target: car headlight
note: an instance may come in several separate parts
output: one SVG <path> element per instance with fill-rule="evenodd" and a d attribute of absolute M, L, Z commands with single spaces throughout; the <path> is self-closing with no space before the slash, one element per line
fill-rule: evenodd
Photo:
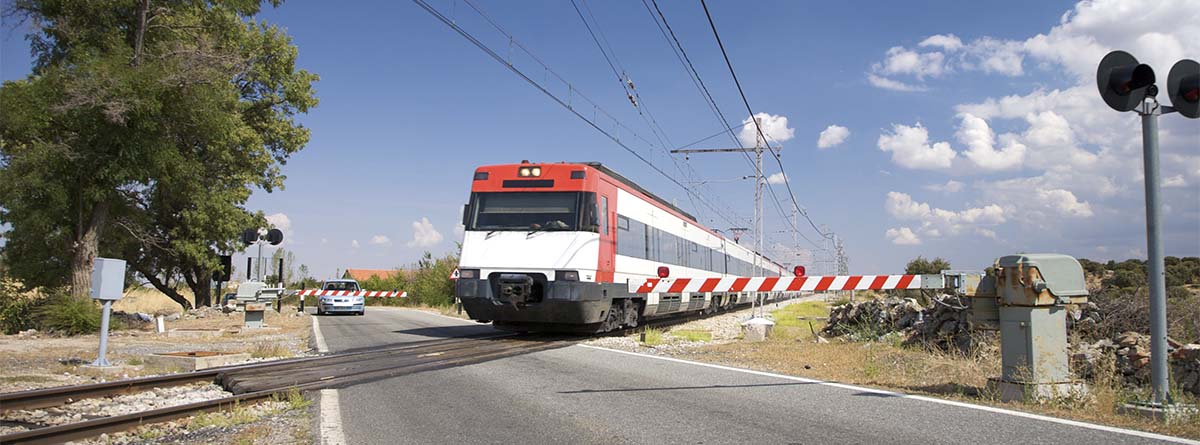
<path fill-rule="evenodd" d="M 361 297 L 355 297 L 354 299 L 354 303 L 360 304 L 364 304 L 365 298 L 360 296 Z"/>

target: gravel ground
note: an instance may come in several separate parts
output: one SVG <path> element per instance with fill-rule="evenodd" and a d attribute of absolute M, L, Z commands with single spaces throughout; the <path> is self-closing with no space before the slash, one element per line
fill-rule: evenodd
<path fill-rule="evenodd" d="M 104 370 L 85 366 L 96 358 L 98 335 L 63 337 L 33 331 L 0 337 L 0 393 L 48 387 L 99 382 L 175 372 L 171 369 L 156 369 L 143 364 L 143 357 L 152 353 L 190 351 L 248 352 L 254 356 L 249 362 L 314 355 L 307 344 L 312 331 L 309 315 L 285 307 L 281 313 L 267 312 L 267 329 L 242 330 L 243 314 L 238 312 L 226 313 L 216 308 L 195 309 L 168 319 L 167 329 L 220 329 L 220 335 L 197 337 L 172 337 L 144 329 L 129 329 L 111 332 L 108 359 L 118 366 Z M 310 443 L 310 417 L 303 401 L 285 402 L 270 401 L 235 408 L 216 414 L 203 414 L 175 421 L 148 425 L 133 431 L 108 435 L 82 442 L 90 444 L 129 443 Z M 157 389 L 115 397 L 88 399 L 57 407 L 36 410 L 4 412 L 0 417 L 0 434 L 136 412 L 230 396 L 215 384 L 197 384 Z"/>
<path fill-rule="evenodd" d="M 110 334 L 108 360 L 118 366 L 104 370 L 83 366 L 96 359 L 99 339 L 97 335 L 62 337 L 36 332 L 0 336 L 0 392 L 10 392 L 57 386 L 82 384 L 175 372 L 171 369 L 156 369 L 142 364 L 145 356 L 153 353 L 195 351 L 248 352 L 255 356 L 252 361 L 312 355 L 308 345 L 311 322 L 308 315 L 285 307 L 282 313 L 267 312 L 268 329 L 254 330 L 242 329 L 243 313 L 226 313 L 214 308 L 202 308 L 187 312 L 177 319 L 166 323 L 167 329 L 221 329 L 220 335 L 200 337 L 172 337 L 149 330 L 131 329 L 114 331 Z"/>
<path fill-rule="evenodd" d="M 736 342 L 741 336 L 741 324 L 758 313 L 760 309 L 747 307 L 739 310 L 688 322 L 683 324 L 671 326 L 665 330 L 662 344 L 651 346 L 640 343 L 638 335 L 601 337 L 583 343 L 585 344 L 622 350 L 668 356 L 684 353 L 691 353 L 706 345 Z M 788 305 L 808 301 L 820 301 L 828 298 L 827 294 L 814 294 L 781 302 L 768 304 L 765 309 L 766 315 L 770 319 L 770 312 Z M 712 341 L 691 341 L 671 335 L 671 331 L 681 330 L 707 331 L 712 334 Z"/>

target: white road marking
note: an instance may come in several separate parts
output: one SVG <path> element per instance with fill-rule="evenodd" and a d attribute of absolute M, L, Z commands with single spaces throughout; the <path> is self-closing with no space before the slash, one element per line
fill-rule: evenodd
<path fill-rule="evenodd" d="M 318 353 L 326 353 L 330 351 L 321 332 L 318 317 L 314 315 L 311 317 L 312 321 L 312 329 Z"/>
<path fill-rule="evenodd" d="M 319 440 L 321 445 L 345 445 L 347 444 L 342 427 L 338 394 L 337 389 L 322 389 L 320 392 L 320 408 L 319 429 L 320 435 Z"/>
<path fill-rule="evenodd" d="M 647 358 L 757 375 L 807 383 L 818 384 L 838 388 L 916 400 L 1019 417 L 1056 423 L 1090 429 L 1182 444 L 1200 445 L 1200 441 L 1108 426 L 1046 416 L 994 407 L 895 392 L 826 381 L 732 367 L 720 365 L 626 351 L 590 345 L 575 345 L 581 347 Z"/>

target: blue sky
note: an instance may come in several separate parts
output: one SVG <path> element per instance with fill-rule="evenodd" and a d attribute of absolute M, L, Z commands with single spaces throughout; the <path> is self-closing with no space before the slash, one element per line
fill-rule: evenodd
<path fill-rule="evenodd" d="M 1019 251 L 1054 251 L 1098 259 L 1145 256 L 1139 127 L 1136 115 L 1105 109 L 1089 72 L 1108 49 L 1127 49 L 1152 64 L 1162 78 L 1179 57 L 1200 58 L 1200 1 L 1163 1 L 1134 11 L 1131 2 L 823 2 L 709 3 L 716 24 L 754 111 L 770 114 L 771 134 L 783 144 L 782 160 L 797 198 L 817 224 L 826 224 L 844 240 L 852 273 L 895 273 L 915 255 L 942 256 L 962 268 L 983 268 L 998 256 Z M 345 268 L 385 268 L 412 263 L 426 250 L 439 254 L 453 249 L 472 170 L 481 164 L 599 160 L 697 214 L 703 222 L 721 228 L 729 225 L 706 209 L 692 205 L 684 192 L 490 58 L 412 2 L 337 3 L 292 1 L 260 17 L 287 29 L 300 51 L 299 66 L 322 76 L 316 87 L 321 104 L 300 120 L 313 131 L 310 145 L 287 163 L 285 190 L 253 195 L 248 207 L 268 213 L 289 235 L 285 245 L 320 278 Z M 675 147 L 715 133 L 721 128 L 640 0 L 585 2 L 648 109 Z M 626 97 L 570 2 L 503 2 L 479 0 L 476 4 L 575 87 L 646 139 L 655 139 Z M 1200 122 L 1171 114 L 1162 118 L 1168 255 L 1200 255 Z M 658 2 L 725 116 L 735 125 L 748 118 L 698 2 Z M 731 180 L 754 172 L 736 155 L 698 155 L 686 162 L 697 174 L 680 176 L 660 147 L 630 144 L 683 181 L 710 181 L 703 193 L 745 221 L 752 213 L 752 182 Z M 0 72 L 6 81 L 28 75 L 29 59 L 23 30 L 5 27 Z M 508 46 L 460 1 L 431 0 L 431 4 L 498 49 Z M 771 203 L 767 203 L 767 240 L 776 256 L 795 255 L 785 223 Z M 817 138 L 833 124 L 849 133 L 840 143 L 820 149 Z M 699 146 L 729 146 L 730 137 L 717 137 Z M 774 186 L 785 202 L 786 188 Z"/>

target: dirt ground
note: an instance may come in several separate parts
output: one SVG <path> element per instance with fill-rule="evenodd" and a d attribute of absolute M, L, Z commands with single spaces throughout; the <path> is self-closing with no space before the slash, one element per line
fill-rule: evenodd
<path fill-rule="evenodd" d="M 242 352 L 251 354 L 254 360 L 285 358 L 310 354 L 308 343 L 311 330 L 309 316 L 287 306 L 280 312 L 266 311 L 266 329 L 243 329 L 244 314 L 240 312 L 225 313 L 215 308 L 201 308 L 182 314 L 178 319 L 164 322 L 168 333 L 159 335 L 151 322 L 134 329 L 117 330 L 110 334 L 107 357 L 115 366 L 109 370 L 86 366 L 98 357 L 99 335 L 59 337 L 36 333 L 0 336 L 0 392 L 6 392 L 176 372 L 178 369 L 160 369 L 145 364 L 145 357 L 153 353 L 203 351 Z"/>

